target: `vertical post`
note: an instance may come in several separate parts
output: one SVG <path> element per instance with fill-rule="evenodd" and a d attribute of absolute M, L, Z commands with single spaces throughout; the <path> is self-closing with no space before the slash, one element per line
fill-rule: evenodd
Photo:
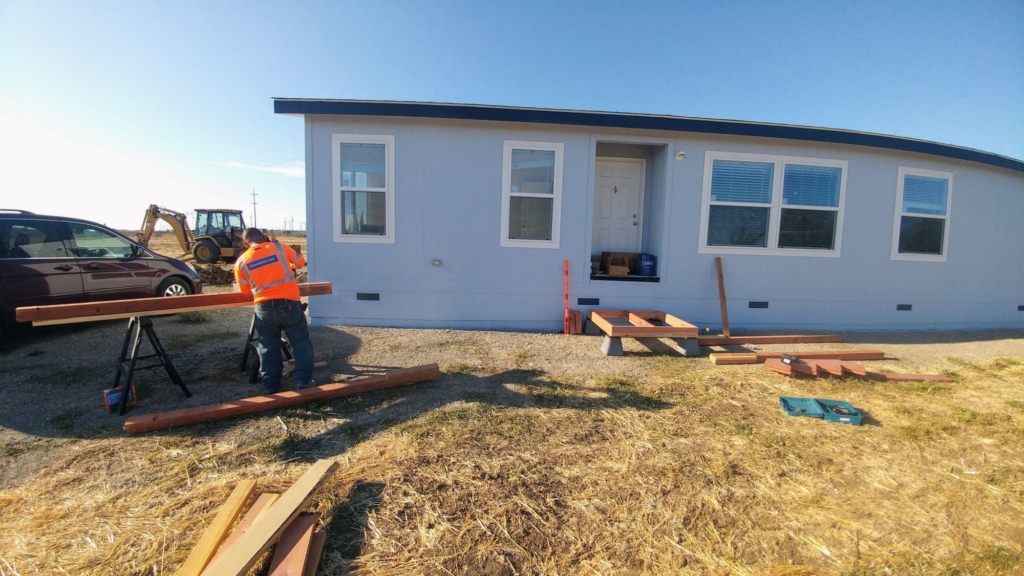
<path fill-rule="evenodd" d="M 252 194 L 253 200 L 253 220 L 252 225 L 253 227 L 257 227 L 256 220 L 256 203 L 257 205 L 256 198 L 257 194 L 254 188 Z"/>
<path fill-rule="evenodd" d="M 723 269 L 722 265 L 722 261 L 720 257 L 716 257 L 715 261 L 717 272 L 718 285 L 723 334 L 728 337 L 730 336 L 730 331 L 728 317 L 726 294 L 725 290 Z"/>
<path fill-rule="evenodd" d="M 564 314 L 563 318 L 564 330 L 564 334 L 571 334 L 570 328 L 569 305 L 569 259 L 565 259 L 563 263 L 563 275 L 564 283 L 563 302 Z"/>

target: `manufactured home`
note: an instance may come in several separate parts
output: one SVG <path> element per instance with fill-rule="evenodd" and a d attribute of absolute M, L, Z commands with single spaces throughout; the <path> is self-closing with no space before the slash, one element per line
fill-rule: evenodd
<path fill-rule="evenodd" d="M 668 116 L 450 104 L 281 98 L 274 101 L 275 112 L 305 119 L 306 202 L 310 281 L 332 281 L 335 292 L 309 305 L 314 324 L 377 326 L 560 330 L 563 324 L 564 262 L 568 260 L 570 307 L 585 311 L 596 308 L 660 310 L 716 331 L 721 325 L 715 257 L 723 259 L 731 327 L 752 330 L 890 330 L 1024 327 L 1024 161 L 953 145 L 846 130 Z M 607 263 L 616 253 L 639 256 L 640 267 L 621 259 L 614 270 Z"/>

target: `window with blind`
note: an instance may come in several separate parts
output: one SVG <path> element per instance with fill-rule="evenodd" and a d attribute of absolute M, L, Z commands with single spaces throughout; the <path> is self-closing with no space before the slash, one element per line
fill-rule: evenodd
<path fill-rule="evenodd" d="M 901 260 L 945 261 L 948 243 L 949 213 L 952 191 L 952 173 L 901 167 L 898 172 L 896 208 L 893 237 L 892 259 Z"/>
<path fill-rule="evenodd" d="M 834 256 L 838 256 L 840 243 L 847 162 L 843 161 L 759 155 L 708 152 L 706 156 L 700 252 Z"/>
<path fill-rule="evenodd" d="M 332 140 L 334 239 L 339 242 L 394 243 L 394 136 L 334 134 Z"/>
<path fill-rule="evenodd" d="M 563 144 L 557 143 L 506 141 L 504 145 L 503 163 L 501 247 L 558 248 L 559 232 Z"/>

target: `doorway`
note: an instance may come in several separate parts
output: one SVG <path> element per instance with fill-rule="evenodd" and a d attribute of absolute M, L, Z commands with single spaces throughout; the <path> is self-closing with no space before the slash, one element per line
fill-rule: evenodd
<path fill-rule="evenodd" d="M 596 162 L 592 253 L 605 252 L 640 252 L 643 238 L 643 215 L 646 163 L 645 159 L 598 157 Z"/>

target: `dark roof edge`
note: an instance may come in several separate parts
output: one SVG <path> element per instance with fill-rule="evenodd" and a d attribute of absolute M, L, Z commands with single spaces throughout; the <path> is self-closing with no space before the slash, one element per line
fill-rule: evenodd
<path fill-rule="evenodd" d="M 639 114 L 437 103 L 274 98 L 274 112 L 280 114 L 321 115 L 385 116 L 552 124 L 703 133 L 788 139 L 854 145 L 927 154 L 980 163 L 1024 173 L 1024 161 L 974 149 L 908 138 L 847 130 L 740 121 Z"/>

